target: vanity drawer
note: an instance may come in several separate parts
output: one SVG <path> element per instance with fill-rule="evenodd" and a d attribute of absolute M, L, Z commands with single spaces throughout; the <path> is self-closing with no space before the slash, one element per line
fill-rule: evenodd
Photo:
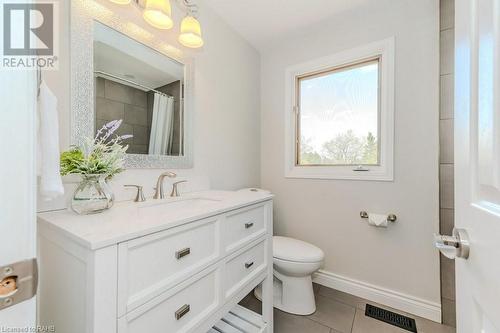
<path fill-rule="evenodd" d="M 119 269 L 118 276 L 118 315 L 120 316 L 143 304 L 149 300 L 208 266 L 220 258 L 219 232 L 219 220 L 215 217 L 174 228 L 166 231 L 139 238 L 119 245 L 118 264 Z"/>
<path fill-rule="evenodd" d="M 223 231 L 223 239 L 226 252 L 229 252 L 257 238 L 266 232 L 265 217 L 265 210 L 264 205 L 260 205 L 235 211 L 227 214 L 224 222 Z"/>
<path fill-rule="evenodd" d="M 194 278 L 190 281 L 163 294 L 144 305 L 134 310 L 118 320 L 118 333 L 170 332 L 182 333 L 188 331 L 208 317 L 220 304 L 219 298 L 220 282 L 220 268 L 213 269 L 199 277 Z"/>
<path fill-rule="evenodd" d="M 266 245 L 267 241 L 264 240 L 232 258 L 227 261 L 225 266 L 224 281 L 226 299 L 232 297 L 235 292 L 236 292 L 247 283 L 265 270 L 267 266 L 266 253 L 267 249 Z"/>

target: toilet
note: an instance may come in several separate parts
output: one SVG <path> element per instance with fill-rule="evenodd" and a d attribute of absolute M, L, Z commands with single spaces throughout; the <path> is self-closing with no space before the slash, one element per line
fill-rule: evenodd
<path fill-rule="evenodd" d="M 324 252 L 316 246 L 300 240 L 286 237 L 274 236 L 273 241 L 274 292 L 274 307 L 286 312 L 298 315 L 308 315 L 314 313 L 316 309 L 315 300 L 312 283 L 312 274 L 319 269 L 324 259 Z M 254 290 L 255 295 L 260 301 L 262 293 L 261 285 Z"/>

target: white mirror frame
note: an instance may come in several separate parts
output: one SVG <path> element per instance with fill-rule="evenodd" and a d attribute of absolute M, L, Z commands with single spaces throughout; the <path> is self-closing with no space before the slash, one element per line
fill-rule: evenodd
<path fill-rule="evenodd" d="M 95 132 L 94 89 L 93 50 L 93 33 L 94 21 L 97 21 L 181 63 L 185 65 L 184 110 L 184 156 L 172 156 L 133 154 L 127 154 L 124 167 L 128 169 L 147 168 L 157 169 L 162 168 L 178 169 L 183 168 L 193 168 L 193 141 L 192 129 L 194 96 L 193 92 L 194 62 L 192 58 L 183 57 L 182 51 L 159 39 L 151 33 L 93 1 L 83 0 L 71 0 L 71 7 L 71 128 L 71 145 L 80 145 L 85 137 L 93 137 Z"/>

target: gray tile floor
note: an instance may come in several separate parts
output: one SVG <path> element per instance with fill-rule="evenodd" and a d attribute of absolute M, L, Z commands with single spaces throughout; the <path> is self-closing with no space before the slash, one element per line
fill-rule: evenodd
<path fill-rule="evenodd" d="M 359 298 L 355 296 L 315 284 L 314 287 L 316 296 L 317 310 L 314 314 L 307 316 L 298 316 L 289 314 L 275 309 L 274 314 L 274 318 L 275 324 L 274 333 L 409 333 L 407 331 L 374 319 L 365 316 L 364 311 L 366 302 L 410 317 L 415 319 L 418 333 L 455 333 L 455 329 L 451 327 L 443 325 L 399 311 Z M 250 309 L 261 314 L 261 303 L 251 293 L 240 302 L 241 305 Z"/>

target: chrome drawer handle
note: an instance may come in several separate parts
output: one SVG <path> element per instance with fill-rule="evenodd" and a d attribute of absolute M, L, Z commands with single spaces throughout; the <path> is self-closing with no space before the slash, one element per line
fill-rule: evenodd
<path fill-rule="evenodd" d="M 190 311 L 190 305 L 186 304 L 185 304 L 175 312 L 175 316 L 176 320 L 179 320 Z"/>
<path fill-rule="evenodd" d="M 190 248 L 186 248 L 181 250 L 180 250 L 175 253 L 176 260 L 177 258 L 178 260 L 190 254 Z"/>
<path fill-rule="evenodd" d="M 254 265 L 254 262 L 248 262 L 250 263 L 245 263 L 245 268 L 248 269 Z"/>
<path fill-rule="evenodd" d="M 245 223 L 245 228 L 248 229 L 254 226 L 254 223 L 252 222 L 248 223 Z"/>

